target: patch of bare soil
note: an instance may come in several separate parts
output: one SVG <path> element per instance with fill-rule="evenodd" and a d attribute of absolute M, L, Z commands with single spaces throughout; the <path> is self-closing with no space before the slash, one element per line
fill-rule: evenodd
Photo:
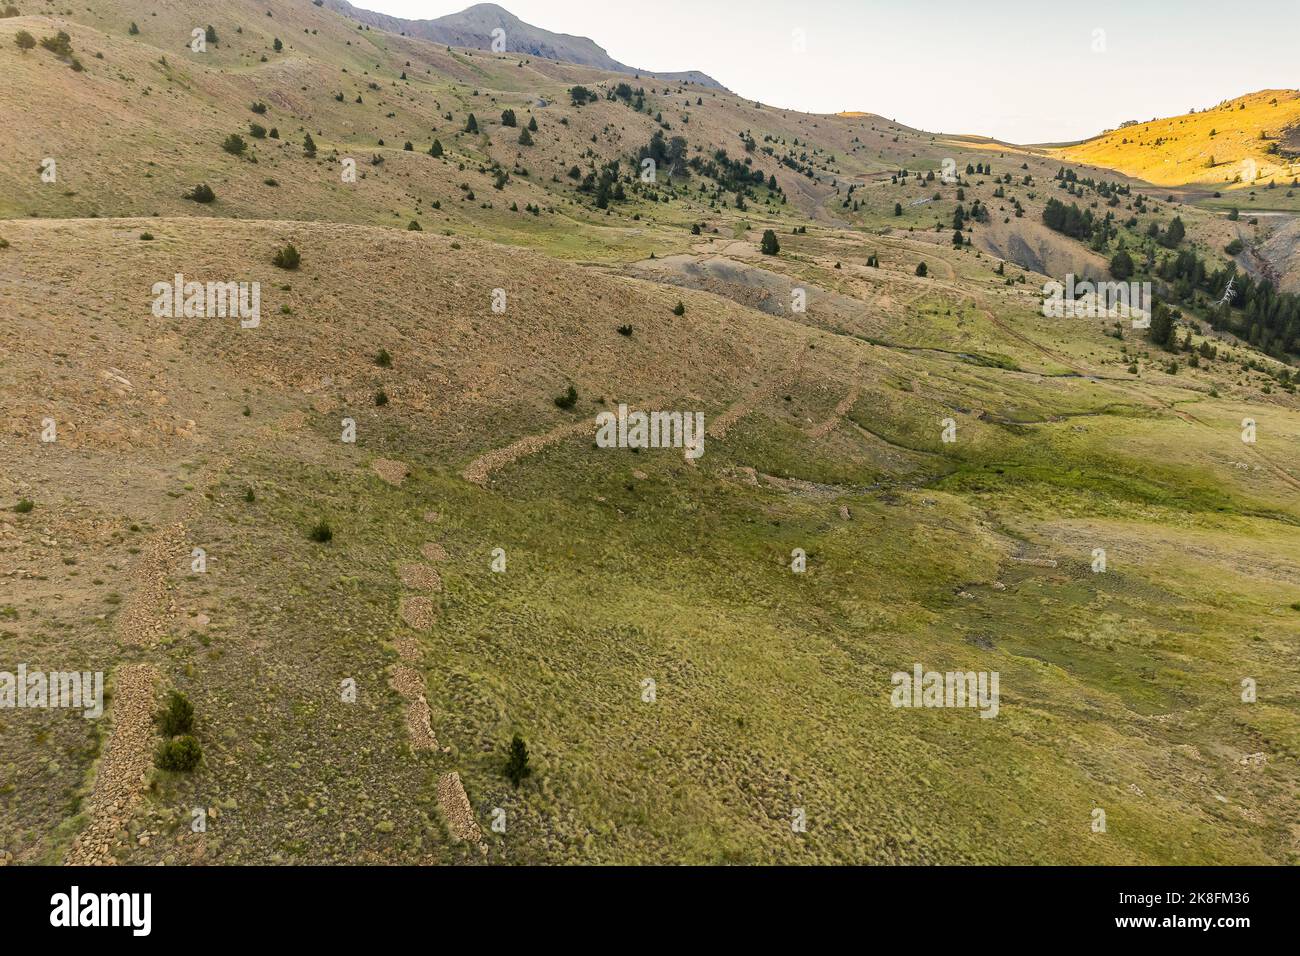
<path fill-rule="evenodd" d="M 154 691 L 157 675 L 153 667 L 147 664 L 130 664 L 119 667 L 115 676 L 112 710 L 113 725 L 106 751 L 99 764 L 87 811 L 90 823 L 76 837 L 66 856 L 68 865 L 114 865 L 113 849 L 123 846 L 122 838 L 134 807 L 143 792 L 150 766 L 155 735 L 153 727 Z"/>
<path fill-rule="evenodd" d="M 402 565 L 399 569 L 399 575 L 403 586 L 416 590 L 429 591 L 441 591 L 442 586 L 439 574 L 432 566 L 423 563 L 413 562 Z"/>
<path fill-rule="evenodd" d="M 410 663 L 417 663 L 423 659 L 423 650 L 419 642 L 407 633 L 394 638 L 392 642 L 394 647 L 402 661 Z"/>
<path fill-rule="evenodd" d="M 390 684 L 407 702 L 406 723 L 412 747 L 416 750 L 437 750 L 438 744 L 431 725 L 431 710 L 425 696 L 425 686 L 423 678 L 419 671 L 405 665 L 397 665 L 392 668 L 390 676 Z"/>
<path fill-rule="evenodd" d="M 458 772 L 452 771 L 441 776 L 437 787 L 439 803 L 447 821 L 449 829 L 455 838 L 462 841 L 476 843 L 481 840 L 481 830 L 474 816 L 472 808 Z"/>
<path fill-rule="evenodd" d="M 377 476 L 389 484 L 399 488 L 410 472 L 409 466 L 402 462 L 388 459 L 378 458 L 372 462 L 372 468 Z"/>
<path fill-rule="evenodd" d="M 426 559 L 434 561 L 444 561 L 448 560 L 448 553 L 442 545 L 435 542 L 429 542 L 422 545 L 421 552 Z"/>
<path fill-rule="evenodd" d="M 436 617 L 434 605 L 430 598 L 418 596 L 404 596 L 401 601 L 399 615 L 404 623 L 416 630 L 426 630 L 434 624 Z"/>

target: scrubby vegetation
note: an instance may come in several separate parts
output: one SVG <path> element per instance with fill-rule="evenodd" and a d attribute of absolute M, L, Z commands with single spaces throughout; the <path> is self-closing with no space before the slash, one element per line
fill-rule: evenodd
<path fill-rule="evenodd" d="M 565 393 L 555 398 L 553 403 L 559 408 L 565 410 L 570 410 L 576 405 L 578 397 L 576 389 L 573 385 L 569 385 Z"/>
<path fill-rule="evenodd" d="M 293 244 L 289 243 L 277 250 L 272 260 L 272 264 L 279 268 L 287 270 L 296 270 L 299 266 L 301 261 L 301 257 L 299 252 Z"/>
<path fill-rule="evenodd" d="M 173 690 L 168 695 L 166 706 L 155 718 L 161 735 L 167 738 L 191 734 L 193 730 L 194 716 L 194 709 L 192 704 L 184 694 Z"/>
<path fill-rule="evenodd" d="M 196 738 L 192 736 L 182 736 L 162 742 L 155 753 L 155 765 L 161 770 L 179 773 L 190 772 L 197 768 L 202 759 L 202 750 Z"/>
<path fill-rule="evenodd" d="M 204 204 L 213 202 L 215 199 L 215 192 L 205 183 L 195 187 L 189 192 L 185 194 L 185 198 L 189 199 L 195 202 Z"/>

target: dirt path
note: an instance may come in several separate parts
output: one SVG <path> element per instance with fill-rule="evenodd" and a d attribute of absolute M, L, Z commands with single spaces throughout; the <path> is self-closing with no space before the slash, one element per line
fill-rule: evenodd
<path fill-rule="evenodd" d="M 1031 338 L 995 316 L 991 310 L 982 308 L 980 310 L 989 321 L 993 325 L 1005 334 L 1047 357 L 1082 376 L 1086 376 L 1090 373 L 1064 358 L 1054 351 Z"/>
<path fill-rule="evenodd" d="M 436 621 L 436 610 L 431 598 L 421 595 L 403 594 L 399 603 L 397 633 L 392 638 L 402 662 L 389 667 L 389 684 L 405 702 L 405 724 L 409 742 L 414 752 L 450 752 L 450 747 L 441 747 L 432 725 L 432 711 L 427 698 L 427 683 L 419 665 L 425 653 L 418 637 L 408 631 L 426 631 Z M 437 786 L 438 801 L 453 839 L 479 845 L 482 834 L 458 772 L 453 771 L 440 775 Z M 398 575 L 407 590 L 441 591 L 441 578 L 431 564 L 417 562 L 399 564 Z M 475 462 L 490 461 L 494 467 L 500 467 L 542 446 L 528 445 L 525 440 L 484 456 Z M 437 542 L 426 542 L 420 550 L 429 560 L 447 560 L 447 551 Z M 565 426 L 548 434 L 560 433 L 556 440 L 574 427 Z M 493 468 L 484 468 L 480 473 L 485 480 Z M 394 475 L 398 469 L 389 468 Z"/>
<path fill-rule="evenodd" d="M 708 424 L 705 431 L 707 437 L 717 440 L 723 439 L 734 425 L 751 412 L 762 402 L 776 394 L 780 389 L 790 383 L 797 382 L 802 372 L 808 343 L 801 341 L 796 345 L 797 351 L 789 373 L 777 376 L 754 389 L 737 402 L 730 406 Z"/>
<path fill-rule="evenodd" d="M 858 400 L 861 390 L 860 383 L 854 382 L 846 396 L 839 402 L 833 411 L 832 417 L 807 429 L 806 434 L 814 440 L 822 438 L 836 428 Z"/>
<path fill-rule="evenodd" d="M 133 574 L 135 582 L 115 622 L 115 633 L 119 642 L 131 646 L 146 647 L 154 644 L 163 637 L 176 616 L 177 608 L 170 594 L 167 582 L 173 570 L 179 567 L 185 556 L 185 531 L 182 521 L 176 521 L 163 528 L 147 542 Z"/>
<path fill-rule="evenodd" d="M 1242 442 L 1243 447 L 1247 454 L 1259 460 L 1281 480 L 1295 489 L 1300 491 L 1300 479 L 1298 479 L 1260 450 L 1257 445 Z M 1174 403 L 1165 401 L 1154 397 L 1144 396 L 1153 406 L 1167 410 L 1185 422 L 1207 428 L 1214 428 L 1209 423 L 1193 415 L 1178 408 Z"/>
<path fill-rule="evenodd" d="M 594 434 L 594 424 L 587 420 L 558 426 L 543 434 L 527 436 L 507 446 L 490 451 L 470 462 L 462 472 L 462 477 L 475 484 L 485 485 L 493 473 L 526 456 L 534 454 L 568 437 L 590 431 Z"/>
<path fill-rule="evenodd" d="M 115 674 L 112 709 L 112 729 L 106 751 L 97 768 L 95 783 L 89 799 L 87 812 L 90 822 L 76 837 L 68 851 L 64 862 L 70 865 L 115 865 L 113 850 L 125 846 L 121 837 L 142 794 L 151 763 L 152 748 L 155 738 L 153 723 L 154 689 L 159 675 L 150 664 L 128 664 L 118 668 Z"/>
<path fill-rule="evenodd" d="M 116 668 L 111 708 L 112 728 L 103 758 L 98 765 L 86 812 L 89 822 L 74 840 L 65 860 L 74 865 L 114 865 L 113 850 L 124 846 L 120 838 L 142 796 L 156 740 L 153 727 L 154 690 L 159 675 L 151 664 L 125 664 Z M 150 648 L 164 637 L 178 615 L 167 581 L 186 558 L 184 520 L 177 520 L 165 526 L 150 539 L 132 573 L 133 587 L 114 624 L 116 641 L 130 647 Z M 183 512 L 189 516 L 198 505 L 195 501 Z"/>
<path fill-rule="evenodd" d="M 411 745 L 414 750 L 438 750 L 438 742 L 431 725 L 432 714 L 426 696 L 425 682 L 422 674 L 414 668 L 406 665 L 395 665 L 390 671 L 390 684 L 406 702 L 406 724 Z"/>
<path fill-rule="evenodd" d="M 471 804 L 465 791 L 458 772 L 453 771 L 440 776 L 437 788 L 439 802 L 451 832 L 456 839 L 477 844 L 481 838 L 481 830 L 474 816 Z"/>

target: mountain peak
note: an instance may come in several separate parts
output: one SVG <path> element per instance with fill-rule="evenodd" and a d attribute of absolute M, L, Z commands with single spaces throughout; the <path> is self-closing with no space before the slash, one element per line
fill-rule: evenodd
<path fill-rule="evenodd" d="M 613 58 L 591 38 L 557 33 L 527 23 L 496 3 L 480 3 L 436 19 L 412 20 L 380 14 L 354 6 L 346 0 L 327 0 L 325 5 L 359 22 L 385 30 L 449 45 L 475 49 L 492 50 L 494 29 L 504 31 L 505 51 L 650 78 L 693 83 L 710 88 L 725 89 L 718 81 L 700 71 L 658 72 L 626 65 Z"/>

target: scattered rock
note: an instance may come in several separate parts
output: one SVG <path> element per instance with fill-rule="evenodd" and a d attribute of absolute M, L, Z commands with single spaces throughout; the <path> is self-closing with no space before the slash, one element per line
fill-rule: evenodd
<path fill-rule="evenodd" d="M 399 573 L 403 586 L 416 590 L 440 592 L 442 588 L 440 575 L 433 567 L 427 564 L 414 562 L 401 565 Z"/>
<path fill-rule="evenodd" d="M 391 669 L 390 684 L 407 702 L 406 723 L 412 747 L 416 750 L 429 750 L 438 748 L 438 744 L 431 725 L 431 711 L 426 699 L 424 679 L 418 670 L 404 665 L 396 665 Z"/>
<path fill-rule="evenodd" d="M 481 830 L 474 817 L 473 810 L 458 773 L 453 771 L 440 776 L 437 789 L 439 802 L 452 835 L 457 839 L 465 842 L 478 843 L 481 838 Z"/>
<path fill-rule="evenodd" d="M 149 664 L 123 664 L 115 672 L 111 717 L 113 724 L 105 753 L 99 764 L 87 807 L 88 825 L 77 835 L 68 851 L 65 862 L 70 865 L 112 865 L 116 863 L 111 850 L 124 844 L 130 838 L 124 833 L 133 808 L 141 796 L 151 763 L 155 736 L 153 720 L 156 671 Z"/>
<path fill-rule="evenodd" d="M 388 459 L 378 458 L 372 462 L 372 468 L 377 476 L 391 485 L 399 488 L 410 472 L 409 466 L 402 462 Z"/>
<path fill-rule="evenodd" d="M 402 599 L 399 611 L 399 617 L 409 626 L 417 630 L 425 630 L 432 626 L 435 620 L 435 611 L 433 602 L 430 598 L 417 596 L 407 596 Z"/>
<path fill-rule="evenodd" d="M 1053 559 L 1044 559 L 1010 556 L 1009 560 L 1015 562 L 1038 567 L 1057 568 L 1057 561 Z"/>

